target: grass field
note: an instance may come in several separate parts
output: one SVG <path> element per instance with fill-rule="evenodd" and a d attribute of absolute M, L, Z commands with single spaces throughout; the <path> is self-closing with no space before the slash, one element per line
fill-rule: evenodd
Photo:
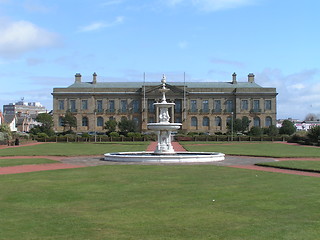
<path fill-rule="evenodd" d="M 58 162 L 53 160 L 41 158 L 31 158 L 29 159 L 0 159 L 0 167 L 14 166 L 21 165 L 37 164 L 52 163 L 56 163 Z"/>
<path fill-rule="evenodd" d="M 263 142 L 248 142 L 224 144 L 218 144 L 215 142 L 179 142 L 189 151 L 217 152 L 220 152 L 231 155 L 255 156 L 276 157 L 320 157 L 320 147 L 313 147 L 303 146 L 289 145 L 281 143 Z"/>
<path fill-rule="evenodd" d="M 30 146 L 24 146 L 13 148 L 0 149 L 0 156 L 53 156 L 69 156 L 92 155 L 101 155 L 108 152 L 129 151 L 145 151 L 149 143 L 150 142 L 122 142 L 120 143 L 47 143 L 38 145 Z"/>
<path fill-rule="evenodd" d="M 170 239 L 248 239 L 252 240 L 275 239 L 298 239 L 311 240 L 318 239 L 320 234 L 319 206 L 320 202 L 320 183 L 318 178 L 235 169 L 224 167 L 199 165 L 187 166 L 173 166 L 113 165 L 76 169 L 60 170 L 9 175 L 0 175 L 0 206 L 1 210 L 0 219 L 1 230 L 0 239 L 22 239 L 26 240 L 65 239 Z"/>
<path fill-rule="evenodd" d="M 262 163 L 255 164 L 261 166 L 274 167 L 288 169 L 296 170 L 309 171 L 316 172 L 320 172 L 320 161 L 282 161 L 278 162 Z"/>

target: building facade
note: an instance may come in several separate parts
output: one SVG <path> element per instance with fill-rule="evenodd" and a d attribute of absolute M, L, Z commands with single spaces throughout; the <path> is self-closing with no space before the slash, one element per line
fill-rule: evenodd
<path fill-rule="evenodd" d="M 170 91 L 166 94 L 168 102 L 174 102 L 175 106 L 170 112 L 172 122 L 182 123 L 182 130 L 189 132 L 205 132 L 211 134 L 218 132 L 227 132 L 227 123 L 236 118 L 248 117 L 251 122 L 249 127 L 254 126 L 266 127 L 276 124 L 276 89 L 262 87 L 256 83 L 253 74 L 249 74 L 247 82 L 238 82 L 234 73 L 230 82 L 172 82 L 168 81 L 167 86 Z M 97 74 L 94 72 L 92 81 L 83 83 L 81 74 L 77 73 L 73 84 L 65 88 L 54 88 L 52 93 L 53 97 L 53 115 L 55 130 L 59 132 L 64 131 L 63 122 L 63 118 L 68 110 L 77 118 L 77 125 L 76 132 L 88 132 L 92 131 L 103 132 L 104 128 L 105 122 L 111 119 L 118 121 L 125 117 L 126 118 L 135 121 L 140 131 L 147 132 L 147 123 L 157 122 L 158 112 L 153 103 L 161 101 L 161 95 L 159 90 L 162 86 L 160 82 L 97 82 Z"/>

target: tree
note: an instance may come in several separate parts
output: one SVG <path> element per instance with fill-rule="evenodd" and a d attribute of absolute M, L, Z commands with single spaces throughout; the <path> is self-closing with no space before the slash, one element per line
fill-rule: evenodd
<path fill-rule="evenodd" d="M 69 127 L 69 130 L 72 131 L 72 127 L 77 127 L 77 121 L 75 116 L 69 111 L 68 110 L 62 120 L 63 122 L 63 126 L 64 128 Z"/>
<path fill-rule="evenodd" d="M 307 135 L 311 142 L 318 143 L 319 140 L 320 142 L 320 126 L 316 126 L 312 127 L 312 128 L 308 130 L 308 134 Z"/>
<path fill-rule="evenodd" d="M 51 115 L 47 113 L 40 113 L 36 118 L 35 120 L 41 124 L 40 126 L 36 126 L 34 131 L 33 129 L 33 133 L 34 132 L 38 130 L 37 134 L 38 133 L 44 133 L 48 135 L 48 136 L 52 136 L 54 135 L 53 126 L 53 120 L 52 115 Z"/>
<path fill-rule="evenodd" d="M 263 133 L 263 129 L 257 126 L 253 126 L 253 128 L 252 126 L 249 132 L 249 135 L 254 136 L 261 136 Z"/>
<path fill-rule="evenodd" d="M 305 121 L 316 121 L 317 119 L 317 118 L 316 114 L 312 113 L 308 113 L 305 118 Z"/>
<path fill-rule="evenodd" d="M 129 120 L 125 118 L 122 118 L 120 122 L 119 121 L 118 125 L 120 132 L 127 134 L 129 132 L 136 132 L 137 127 L 135 122 L 133 120 Z"/>
<path fill-rule="evenodd" d="M 267 135 L 272 137 L 273 136 L 277 136 L 279 133 L 279 129 L 274 125 L 273 125 L 269 126 L 269 127 L 265 129 L 265 134 L 267 134 Z"/>
<path fill-rule="evenodd" d="M 105 122 L 105 129 L 106 129 L 110 132 L 115 132 L 116 130 L 116 128 L 118 124 L 116 120 L 107 120 L 109 121 Z"/>
<path fill-rule="evenodd" d="M 11 139 L 12 137 L 12 133 L 10 129 L 9 125 L 5 124 L 1 124 L 0 127 L 0 132 L 3 134 L 1 134 L 4 139 Z"/>
<path fill-rule="evenodd" d="M 279 133 L 282 134 L 292 135 L 292 134 L 296 132 L 296 128 L 294 124 L 294 123 L 289 120 L 284 120 L 280 129 L 279 128 Z"/>
<path fill-rule="evenodd" d="M 245 132 L 248 131 L 250 122 L 251 122 L 248 117 L 244 116 L 243 118 L 242 116 L 242 128 L 241 130 L 243 134 Z"/>

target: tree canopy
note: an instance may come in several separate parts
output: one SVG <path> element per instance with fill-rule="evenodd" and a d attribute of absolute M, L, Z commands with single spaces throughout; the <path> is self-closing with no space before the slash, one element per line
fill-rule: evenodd
<path fill-rule="evenodd" d="M 295 128 L 294 123 L 289 120 L 284 120 L 280 129 L 279 128 L 279 133 L 282 134 L 292 135 L 292 134 L 296 132 L 296 126 Z"/>

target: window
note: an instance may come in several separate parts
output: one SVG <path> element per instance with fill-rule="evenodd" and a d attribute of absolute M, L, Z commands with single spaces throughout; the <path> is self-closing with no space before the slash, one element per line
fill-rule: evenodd
<path fill-rule="evenodd" d="M 82 100 L 81 102 L 81 106 L 82 110 L 87 110 L 88 108 L 88 100 Z"/>
<path fill-rule="evenodd" d="M 197 112 L 197 101 L 195 100 L 191 100 L 191 107 L 190 111 L 193 113 Z"/>
<path fill-rule="evenodd" d="M 260 127 L 260 118 L 259 117 L 255 117 L 254 120 L 254 126 L 256 127 Z"/>
<path fill-rule="evenodd" d="M 208 117 L 204 117 L 203 120 L 203 124 L 201 125 L 209 127 L 209 122 L 210 122 Z"/>
<path fill-rule="evenodd" d="M 181 113 L 182 111 L 182 100 L 180 99 L 176 100 L 175 101 L 175 112 L 177 113 Z"/>
<path fill-rule="evenodd" d="M 70 111 L 72 112 L 76 112 L 76 101 L 74 100 L 70 100 L 69 104 L 70 102 Z"/>
<path fill-rule="evenodd" d="M 58 124 L 60 127 L 65 125 L 64 124 L 63 118 L 61 115 L 58 120 Z"/>
<path fill-rule="evenodd" d="M 148 119 L 148 123 L 154 123 L 155 122 L 155 118 L 153 117 L 149 117 Z"/>
<path fill-rule="evenodd" d="M 175 120 L 176 123 L 182 123 L 182 118 L 180 117 L 176 117 Z"/>
<path fill-rule="evenodd" d="M 140 106 L 139 105 L 139 101 L 137 100 L 133 100 L 132 104 L 133 106 L 133 112 L 135 113 L 139 113 Z"/>
<path fill-rule="evenodd" d="M 241 110 L 248 110 L 248 100 L 241 100 Z"/>
<path fill-rule="evenodd" d="M 226 103 L 226 112 L 233 112 L 233 101 L 231 100 L 227 100 Z"/>
<path fill-rule="evenodd" d="M 109 100 L 108 103 L 108 112 L 112 113 L 115 112 L 115 101 L 113 100 Z"/>
<path fill-rule="evenodd" d="M 88 118 L 87 117 L 83 117 L 82 120 L 82 126 L 88 126 Z"/>
<path fill-rule="evenodd" d="M 58 109 L 60 110 L 64 110 L 64 100 L 58 100 Z"/>
<path fill-rule="evenodd" d="M 270 117 L 266 117 L 265 122 L 265 126 L 268 127 L 272 125 L 272 118 Z"/>
<path fill-rule="evenodd" d="M 209 111 L 209 101 L 207 100 L 203 100 L 202 105 L 202 110 L 204 113 L 208 113 Z"/>
<path fill-rule="evenodd" d="M 197 117 L 192 117 L 191 120 L 191 126 L 195 127 L 199 126 L 198 125 Z"/>
<path fill-rule="evenodd" d="M 102 101 L 103 100 L 97 100 L 96 103 L 96 111 L 99 113 L 103 112 Z"/>
<path fill-rule="evenodd" d="M 226 126 L 230 126 L 231 128 L 232 118 L 233 117 L 227 117 L 226 122 Z"/>
<path fill-rule="evenodd" d="M 120 105 L 120 109 L 121 113 L 126 113 L 128 109 L 127 102 L 127 100 L 121 100 Z"/>
<path fill-rule="evenodd" d="M 215 120 L 215 126 L 221 126 L 221 118 L 220 117 L 216 117 Z"/>
<path fill-rule="evenodd" d="M 265 110 L 271 110 L 271 100 L 265 100 Z"/>
<path fill-rule="evenodd" d="M 97 125 L 98 127 L 102 127 L 104 123 L 103 117 L 97 117 Z"/>
<path fill-rule="evenodd" d="M 112 116 L 108 118 L 110 119 L 108 120 L 114 120 L 116 119 Z"/>
<path fill-rule="evenodd" d="M 133 119 L 132 119 L 136 127 L 140 126 L 139 125 L 139 118 L 137 117 L 133 117 Z"/>
<path fill-rule="evenodd" d="M 148 112 L 153 113 L 155 112 L 154 99 L 149 99 L 148 102 Z"/>
<path fill-rule="evenodd" d="M 214 112 L 221 112 L 221 100 L 215 100 L 214 103 Z"/>
<path fill-rule="evenodd" d="M 253 111 L 256 112 L 260 112 L 260 101 L 258 100 L 253 100 Z"/>

